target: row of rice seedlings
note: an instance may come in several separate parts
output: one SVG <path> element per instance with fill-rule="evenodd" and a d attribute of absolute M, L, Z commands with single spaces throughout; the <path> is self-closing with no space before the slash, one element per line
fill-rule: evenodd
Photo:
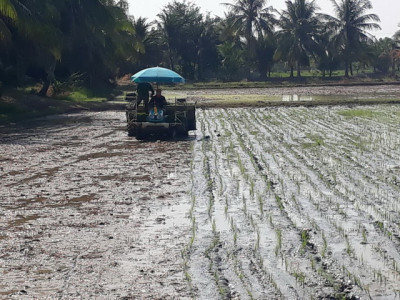
<path fill-rule="evenodd" d="M 324 238 L 325 243 L 324 241 L 323 245 L 324 244 L 323 250 L 322 251 L 326 253 L 327 243 L 326 242 L 326 238 Z M 311 261 L 311 265 L 313 262 L 314 261 Z M 295 180 L 294 177 L 293 180 Z M 304 242 L 303 245 L 305 244 Z M 279 203 L 279 200 L 278 201 Z M 303 236 L 304 238 L 304 235 Z"/>
<path fill-rule="evenodd" d="M 355 192 L 353 190 L 352 194 L 354 195 Z M 384 217 L 387 219 L 389 217 Z M 385 214 L 387 215 L 386 211 Z M 350 191 L 350 193 L 351 193 L 351 192 Z M 355 198 L 355 197 L 354 196 L 354 198 Z M 358 205 L 358 204 L 357 203 L 357 205 Z M 370 206 L 369 205 L 369 207 L 370 207 Z"/>
<path fill-rule="evenodd" d="M 303 248 L 304 250 L 304 248 L 307 243 L 307 237 L 306 239 L 307 235 L 306 236 L 305 231 L 303 231 L 302 233 L 302 237 L 303 243 L 302 241 Z M 326 242 L 326 238 L 324 238 L 325 242 L 324 244 L 323 251 L 324 252 L 326 253 L 327 244 Z"/>
<path fill-rule="evenodd" d="M 364 239 L 365 242 L 365 235 L 363 239 Z"/>
<path fill-rule="evenodd" d="M 183 260 L 183 266 L 184 278 L 188 284 L 191 295 L 195 298 L 195 293 L 191 274 L 190 273 L 190 254 L 195 240 L 196 234 L 196 221 L 194 213 L 195 213 L 196 202 L 195 185 L 194 170 L 194 166 L 195 156 L 194 158 L 195 150 L 193 142 L 190 147 L 191 153 L 193 153 L 193 156 L 190 162 L 190 176 L 191 188 L 190 190 L 191 204 L 189 212 L 189 216 L 188 216 L 191 221 L 191 232 L 192 234 L 189 241 L 182 250 L 181 253 Z M 203 123 L 201 127 L 204 128 Z"/>
<path fill-rule="evenodd" d="M 207 182 L 207 189 L 209 200 L 208 211 L 208 215 L 211 221 L 212 232 L 213 236 L 210 246 L 206 249 L 205 254 L 209 261 L 209 268 L 210 274 L 213 274 L 213 278 L 218 289 L 220 296 L 224 299 L 228 298 L 230 292 L 227 288 L 227 286 L 223 284 L 223 277 L 218 266 L 215 265 L 213 256 L 216 252 L 216 248 L 221 246 L 220 234 L 217 229 L 216 221 L 213 216 L 215 203 L 216 199 L 214 193 L 219 189 L 219 195 L 222 195 L 222 179 L 221 175 L 218 171 L 218 161 L 217 152 L 212 150 L 212 144 L 208 141 L 203 141 L 202 145 L 203 145 L 202 149 L 204 158 L 203 163 L 203 174 Z M 205 118 L 207 125 L 208 132 L 211 134 L 212 131 L 211 126 L 211 121 L 206 114 Z M 210 155 L 214 157 L 214 167 L 211 167 L 212 164 Z M 216 183 L 220 183 L 220 188 L 216 189 Z M 228 205 L 228 197 L 226 197 L 226 205 Z M 227 211 L 228 207 L 224 209 Z"/>
<path fill-rule="evenodd" d="M 252 220 L 254 220 L 252 216 L 253 215 L 249 213 L 247 214 L 249 219 L 250 219 L 250 222 L 254 228 L 256 226 L 254 221 Z M 237 228 L 232 226 L 232 230 L 234 233 L 234 238 L 236 244 L 237 238 L 237 229 L 234 228 Z M 243 202 L 244 203 L 246 203 L 245 199 L 247 198 L 243 196 L 242 198 L 244 199 Z M 243 210 L 246 211 L 247 211 L 247 206 L 246 204 L 246 209 Z M 250 180 L 250 186 L 252 185 Z M 254 196 L 254 193 L 250 193 L 253 194 Z M 231 148 L 233 148 L 232 146 Z M 232 218 L 231 220 L 233 220 Z"/>
<path fill-rule="evenodd" d="M 231 231 L 233 234 L 233 243 L 234 247 L 237 247 L 238 238 L 239 234 L 239 231 L 234 221 L 234 219 L 229 213 L 229 204 L 228 195 L 225 195 L 225 202 L 224 213 L 226 217 L 226 218 L 230 220 L 230 225 Z M 234 261 L 237 260 L 236 253 L 236 251 L 233 251 L 230 256 L 232 257 Z M 251 291 L 244 281 L 243 280 L 244 288 L 248 291 L 249 295 L 251 295 Z M 236 186 L 237 195 L 239 191 L 239 183 L 234 181 L 234 185 Z M 240 272 L 237 272 L 237 275 L 241 277 L 241 281 L 243 277 L 239 274 L 243 274 L 241 270 Z M 224 144 L 223 143 L 226 142 L 222 139 L 222 147 L 220 142 L 220 147 L 224 148 Z M 233 144 L 231 141 L 231 149 L 234 149 Z M 218 173 L 214 172 L 213 176 Z M 223 181 L 227 180 L 224 177 Z M 243 199 L 245 199 L 244 195 L 243 194 Z M 228 155 L 228 159 L 229 161 L 229 157 Z M 232 183 L 231 181 L 231 185 L 232 187 Z M 237 270 L 237 266 L 235 269 Z M 225 185 L 228 186 L 230 185 Z"/>
<path fill-rule="evenodd" d="M 282 241 L 281 236 L 282 236 L 282 232 L 280 229 L 276 228 L 277 231 L 276 232 L 278 240 L 277 247 L 276 245 L 275 252 L 277 256 L 278 252 L 281 248 Z M 285 211 L 284 206 L 283 206 L 281 197 L 276 194 L 275 195 L 275 200 L 276 198 L 277 205 L 281 211 L 281 212 L 285 214 Z M 283 185 L 282 182 L 282 180 L 279 181 L 281 181 L 281 185 Z M 249 144 L 248 142 L 247 144 Z M 272 218 L 271 219 L 272 221 Z M 257 247 L 256 248 L 257 250 Z"/>
<path fill-rule="evenodd" d="M 226 286 L 222 284 L 221 279 L 221 273 L 219 268 L 214 263 L 214 258 L 213 256 L 217 247 L 221 246 L 220 236 L 217 230 L 216 231 L 216 226 L 215 219 L 213 219 L 212 222 L 212 229 L 213 237 L 211 243 L 207 249 L 205 251 L 204 255 L 208 258 L 209 262 L 209 270 L 210 274 L 212 274 L 219 293 L 222 298 L 223 299 L 227 299 L 229 294 L 229 292 L 226 288 Z"/>
<path fill-rule="evenodd" d="M 257 225 L 254 220 L 253 215 L 249 212 L 248 211 L 247 206 L 246 195 L 242 195 L 243 206 L 243 210 L 244 212 L 248 212 L 247 217 L 250 221 L 251 226 L 253 227 L 255 231 L 257 236 L 255 244 L 255 250 L 256 252 L 260 245 L 260 232 Z M 249 194 L 250 198 L 254 198 L 255 196 L 255 185 L 254 181 L 250 176 L 246 176 L 245 172 L 249 172 L 246 170 L 242 170 L 242 175 L 246 182 L 249 187 Z M 260 214 L 264 214 L 263 203 L 264 202 L 263 197 L 259 194 L 257 194 L 257 199 L 259 204 L 260 210 Z M 241 144 L 241 148 L 243 151 L 244 147 L 243 141 Z M 240 166 L 241 159 L 239 156 L 238 163 Z M 252 163 L 254 168 L 256 168 L 254 164 L 255 163 Z M 248 151 L 244 150 L 247 152 L 248 155 Z M 237 134 L 236 131 L 235 134 Z"/>
<path fill-rule="evenodd" d="M 191 196 L 192 204 L 189 214 L 192 220 L 192 236 L 186 247 L 184 252 L 186 265 L 185 274 L 185 278 L 188 282 L 191 289 L 193 298 L 197 298 L 199 292 L 198 288 L 192 288 L 198 284 L 198 280 L 197 276 L 191 276 L 190 268 L 193 263 L 191 260 L 191 255 L 196 253 L 198 254 L 203 253 L 209 264 L 208 268 L 212 276 L 200 279 L 207 280 L 210 284 L 214 281 L 216 289 L 219 289 L 213 273 L 213 269 L 214 263 L 211 259 L 211 249 L 218 243 L 217 236 L 214 232 L 215 224 L 212 218 L 212 211 L 214 202 L 213 185 L 211 180 L 210 167 L 210 162 L 208 156 L 209 146 L 204 142 L 200 143 L 195 143 L 195 148 L 193 152 L 195 162 L 192 171 L 196 176 L 191 176 L 192 180 Z M 204 111 L 199 110 L 197 118 L 202 136 L 206 136 L 210 129 L 210 125 L 207 121 Z M 210 244 L 206 249 L 202 249 L 205 239 L 209 239 L 206 228 L 209 221 L 212 237 L 210 240 Z M 205 216 L 204 214 L 205 203 L 207 206 L 207 211 Z M 201 226 L 201 232 L 199 232 L 198 226 Z M 197 221 L 197 216 L 200 220 Z M 197 244 L 194 243 L 198 240 Z"/>
<path fill-rule="evenodd" d="M 190 265 L 189 267 L 190 254 L 196 235 L 196 220 L 194 216 L 192 219 L 192 223 L 191 232 L 192 234 L 188 243 L 181 252 L 181 253 L 183 260 L 183 270 L 185 279 L 189 287 L 190 292 L 193 297 L 195 294 L 194 288 L 191 275 L 190 274 Z"/>
<path fill-rule="evenodd" d="M 365 241 L 365 236 L 364 239 Z M 348 252 L 349 252 L 349 251 L 348 250 Z"/>

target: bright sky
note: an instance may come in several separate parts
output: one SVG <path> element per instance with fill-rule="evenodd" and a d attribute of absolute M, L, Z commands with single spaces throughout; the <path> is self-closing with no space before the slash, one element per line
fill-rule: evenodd
<path fill-rule="evenodd" d="M 371 0 L 374 8 L 368 13 L 375 13 L 380 17 L 381 21 L 380 25 L 383 29 L 380 31 L 376 31 L 370 32 L 378 38 L 385 37 L 391 37 L 399 29 L 398 25 L 400 22 L 400 0 Z M 164 6 L 173 1 L 171 0 L 128 0 L 130 6 L 129 10 L 131 15 L 135 17 L 144 17 L 151 21 L 157 19 L 157 14 L 159 14 Z M 203 13 L 210 12 L 211 16 L 218 16 L 223 17 L 228 8 L 220 3 L 234 3 L 233 0 L 199 0 L 195 1 L 190 1 L 200 7 Z M 330 0 L 316 0 L 317 5 L 321 8 L 321 12 L 333 15 L 333 8 Z M 269 0 L 267 5 L 271 5 L 279 11 L 285 8 L 285 0 Z"/>

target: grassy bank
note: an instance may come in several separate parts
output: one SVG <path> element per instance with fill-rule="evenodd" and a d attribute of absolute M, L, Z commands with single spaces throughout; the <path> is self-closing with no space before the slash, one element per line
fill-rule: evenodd
<path fill-rule="evenodd" d="M 27 89 L 11 89 L 3 92 L 3 94 L 0 99 L 0 124 L 6 124 L 12 122 L 19 122 L 25 120 L 49 115 L 76 112 L 84 110 L 103 110 L 115 108 L 121 108 L 121 105 L 113 104 L 108 101 L 114 96 L 110 91 L 106 92 L 106 91 L 97 92 L 83 89 L 70 93 L 64 95 L 60 95 L 55 98 L 41 97 L 27 91 Z"/>
<path fill-rule="evenodd" d="M 355 86 L 372 85 L 393 84 L 395 85 L 400 84 L 400 80 L 396 77 L 368 76 L 362 76 L 347 78 L 340 76 L 332 77 L 310 76 L 304 76 L 300 78 L 278 77 L 269 78 L 264 81 L 251 81 L 229 82 L 216 81 L 200 82 L 188 82 L 184 85 L 171 86 L 171 88 L 176 89 L 220 89 L 232 88 L 230 89 L 239 88 L 265 88 L 288 87 L 295 87 L 307 85 L 308 86 Z"/>

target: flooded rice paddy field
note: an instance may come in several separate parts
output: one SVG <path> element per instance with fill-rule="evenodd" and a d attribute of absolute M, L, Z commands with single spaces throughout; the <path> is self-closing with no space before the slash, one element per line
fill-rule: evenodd
<path fill-rule="evenodd" d="M 88 113 L 51 118 L 0 129 L 0 298 L 11 299 L 339 299 L 396 299 L 400 294 L 400 106 L 381 105 L 354 107 L 203 109 L 197 111 L 198 131 L 183 141 L 140 141 L 127 137 L 124 112 Z"/>
<path fill-rule="evenodd" d="M 340 107 L 258 109 L 204 110 L 198 112 L 199 135 L 210 137 L 194 145 L 194 153 L 191 215 L 193 226 L 193 239 L 186 254 L 194 293 L 201 299 L 229 298 L 244 299 L 395 299 L 400 291 L 400 127 L 400 106 L 371 106 L 350 108 Z"/>

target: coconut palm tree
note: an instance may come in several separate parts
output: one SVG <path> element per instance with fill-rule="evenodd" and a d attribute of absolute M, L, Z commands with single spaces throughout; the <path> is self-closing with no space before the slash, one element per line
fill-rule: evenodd
<path fill-rule="evenodd" d="M 233 25 L 237 27 L 240 35 L 244 36 L 247 42 L 247 47 L 249 52 L 252 53 L 255 42 L 255 38 L 261 38 L 265 33 L 269 34 L 273 32 L 276 19 L 273 14 L 274 10 L 271 6 L 269 7 L 266 6 L 267 0 L 236 0 L 234 4 L 228 3 L 222 3 L 230 8 L 231 18 L 233 18 Z"/>
<path fill-rule="evenodd" d="M 162 60 L 160 45 L 161 36 L 159 31 L 151 30 L 152 23 L 148 22 L 146 18 L 139 17 L 133 21 L 133 26 L 135 34 L 135 38 L 134 49 L 131 56 L 129 60 L 135 63 L 135 68 L 139 69 L 143 69 L 149 67 L 160 64 Z M 132 69 L 129 71 L 132 72 Z"/>
<path fill-rule="evenodd" d="M 315 1 L 301 0 L 295 0 L 294 2 L 290 1 L 286 1 L 287 8 L 280 15 L 279 25 L 281 29 L 277 32 L 278 38 L 278 49 L 275 58 L 282 59 L 287 62 L 290 68 L 292 78 L 294 68 L 297 68 L 297 74 L 299 78 L 301 75 L 301 66 L 308 66 L 310 62 L 310 56 L 315 55 L 319 50 L 318 42 L 321 25 L 320 18 L 317 12 L 318 8 L 315 3 Z"/>
<path fill-rule="evenodd" d="M 376 22 L 380 21 L 379 17 L 375 14 L 365 14 L 369 10 L 373 8 L 370 0 L 330 0 L 334 6 L 336 17 L 329 16 L 325 16 L 328 21 L 336 30 L 336 35 L 335 40 L 340 48 L 345 64 L 345 76 L 349 77 L 349 70 L 352 72 L 351 66 L 353 61 L 356 57 L 358 51 L 362 51 L 362 43 L 374 41 L 374 37 L 367 31 L 375 29 L 380 29 L 380 27 Z"/>
<path fill-rule="evenodd" d="M 400 42 L 400 29 L 397 31 L 396 32 L 393 37 L 394 39 L 395 40 L 399 42 Z M 398 26 L 400 27 L 400 23 Z"/>
<path fill-rule="evenodd" d="M 201 44 L 200 40 L 203 33 L 205 24 L 203 15 L 200 12 L 200 8 L 194 4 L 186 1 L 181 2 L 176 0 L 164 7 L 161 13 L 157 15 L 159 19 L 157 23 L 164 47 L 168 56 L 167 60 L 170 68 L 174 70 L 175 69 L 182 73 L 184 77 L 190 78 L 194 78 L 198 65 L 199 53 Z"/>
<path fill-rule="evenodd" d="M 128 55 L 129 50 L 133 51 L 134 38 L 133 35 L 134 31 L 133 26 L 125 13 L 124 9 L 114 3 L 113 1 L 108 3 L 103 0 L 87 0 L 83 1 L 69 0 L 64 0 L 64 6 L 62 12 L 63 19 L 62 21 L 65 46 L 63 50 L 64 62 L 68 62 L 67 67 L 70 73 L 81 72 L 86 74 L 87 84 L 92 87 L 106 83 L 115 75 L 116 66 L 121 57 Z"/>

